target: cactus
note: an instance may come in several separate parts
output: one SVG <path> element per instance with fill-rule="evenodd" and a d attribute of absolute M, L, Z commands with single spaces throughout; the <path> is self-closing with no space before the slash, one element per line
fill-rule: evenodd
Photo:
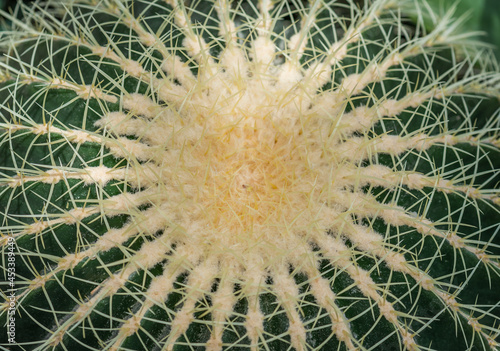
<path fill-rule="evenodd" d="M 406 1 L 372 0 L 360 5 L 350 1 L 104 0 L 68 0 L 20 5 L 10 30 L 1 34 L 0 89 L 0 226 L 2 253 L 1 346 L 17 350 L 455 350 L 496 350 L 500 348 L 500 210 L 499 67 L 492 54 L 455 31 L 458 24 L 449 13 L 434 22 L 435 29 L 426 31 L 421 10 L 405 13 Z"/>

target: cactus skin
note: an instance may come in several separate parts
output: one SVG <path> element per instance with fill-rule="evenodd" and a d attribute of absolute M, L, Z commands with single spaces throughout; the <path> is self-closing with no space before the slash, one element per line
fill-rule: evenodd
<path fill-rule="evenodd" d="M 121 2 L 76 1 L 28 10 L 12 31 L 2 34 L 0 153 L 0 199 L 2 266 L 6 267 L 8 236 L 16 239 L 16 345 L 9 345 L 4 331 L 0 336 L 0 345 L 14 349 L 41 350 L 495 350 L 500 349 L 500 280 L 499 137 L 499 69 L 491 54 L 466 48 L 463 37 L 453 35 L 451 18 L 444 18 L 431 33 L 406 23 L 394 2 L 375 0 L 358 9 L 354 4 L 319 1 L 308 3 L 261 0 L 252 2 L 194 1 L 189 5 L 172 0 Z M 0 323 L 6 324 L 9 288 L 4 284 Z"/>

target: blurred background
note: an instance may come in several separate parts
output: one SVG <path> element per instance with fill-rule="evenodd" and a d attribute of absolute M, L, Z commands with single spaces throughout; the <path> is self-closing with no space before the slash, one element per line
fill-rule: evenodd
<path fill-rule="evenodd" d="M 447 11 L 455 7 L 454 16 L 458 19 L 464 16 L 464 20 L 459 27 L 461 32 L 478 32 L 474 37 L 482 41 L 493 45 L 497 59 L 500 59 L 500 0 L 413 0 L 416 6 L 423 8 L 429 7 L 435 12 L 439 14 L 443 14 Z"/>

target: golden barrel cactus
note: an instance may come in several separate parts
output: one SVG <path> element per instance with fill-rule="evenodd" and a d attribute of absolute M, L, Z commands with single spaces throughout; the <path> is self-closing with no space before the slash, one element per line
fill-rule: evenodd
<path fill-rule="evenodd" d="M 424 29 L 422 11 L 412 11 L 414 23 L 407 18 L 404 1 L 368 0 L 362 5 L 351 1 L 191 0 L 69 0 L 41 2 L 18 7 L 10 29 L 0 34 L 0 225 L 2 260 L 1 346 L 15 350 L 247 350 L 251 351 L 362 350 L 498 350 L 500 341 L 500 212 L 498 186 L 500 179 L 499 119 L 500 71 L 493 55 L 456 32 L 456 24 L 450 15 L 436 21 L 433 31 Z"/>

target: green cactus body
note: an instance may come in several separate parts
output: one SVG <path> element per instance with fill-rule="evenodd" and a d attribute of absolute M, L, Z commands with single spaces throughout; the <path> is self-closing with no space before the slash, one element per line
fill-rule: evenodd
<path fill-rule="evenodd" d="M 0 149 L 0 219 L 3 273 L 0 344 L 6 348 L 32 350 L 456 350 L 497 350 L 500 342 L 500 240 L 498 183 L 500 179 L 499 120 L 500 72 L 491 52 L 468 49 L 463 35 L 454 36 L 452 17 L 439 21 L 431 33 L 401 17 L 399 2 L 373 0 L 359 8 L 350 2 L 320 1 L 107 1 L 60 1 L 24 8 L 23 22 L 12 18 L 14 29 L 2 34 Z M 9 343 L 8 327 L 10 306 L 15 304 L 15 343 Z"/>

